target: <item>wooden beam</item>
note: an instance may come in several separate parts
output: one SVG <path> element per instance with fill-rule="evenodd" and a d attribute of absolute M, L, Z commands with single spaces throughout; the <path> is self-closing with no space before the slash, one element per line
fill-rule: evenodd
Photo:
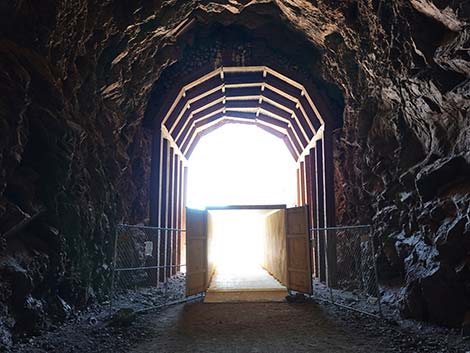
<path fill-rule="evenodd" d="M 298 166 L 296 170 L 297 182 L 297 206 L 301 206 L 301 191 L 300 193 L 301 187 L 300 173 L 300 169 Z"/>
<path fill-rule="evenodd" d="M 182 189 L 182 228 L 186 230 L 186 215 L 187 195 L 188 168 L 187 166 L 183 166 Z M 186 262 L 186 234 L 184 231 L 181 235 L 181 257 L 183 260 L 185 264 Z"/>
<path fill-rule="evenodd" d="M 313 138 L 309 143 L 301 154 L 300 154 L 298 159 L 297 162 L 300 163 L 300 162 L 308 152 L 309 151 L 313 148 L 315 148 L 317 144 L 317 141 L 321 139 L 323 136 L 324 127 L 322 126 L 317 132 Z"/>
<path fill-rule="evenodd" d="M 309 150 L 309 166 L 307 167 L 309 171 L 310 181 L 309 183 L 310 187 L 310 197 L 311 201 L 309 205 L 311 224 L 312 228 L 318 227 L 317 211 L 318 207 L 317 186 L 317 180 L 316 157 L 316 151 L 314 147 Z M 313 249 L 314 267 L 315 277 L 319 277 L 319 256 L 317 241 L 317 232 L 312 232 L 313 242 Z"/>
<path fill-rule="evenodd" d="M 182 161 L 180 159 L 179 163 L 179 167 L 178 194 L 178 222 L 177 229 L 184 229 L 185 225 L 184 224 L 184 218 L 183 211 L 184 213 L 183 199 L 183 195 L 184 189 L 183 191 L 184 173 L 184 166 Z M 182 241 L 184 233 L 180 232 L 177 239 L 178 243 L 177 264 L 178 264 L 177 273 L 182 269 L 178 266 L 182 264 L 181 263 L 182 248 L 183 244 Z"/>
<path fill-rule="evenodd" d="M 173 217 L 172 228 L 178 229 L 179 219 L 178 220 L 179 206 L 179 157 L 175 153 L 174 160 L 174 164 L 173 171 L 174 169 L 173 184 L 173 201 L 172 205 L 173 211 Z M 178 258 L 177 254 L 179 250 L 177 239 L 178 241 L 178 235 L 176 232 L 172 232 L 172 241 L 173 245 L 172 258 L 172 265 L 177 266 L 178 264 L 177 262 Z M 176 274 L 177 267 L 171 267 L 171 272 L 172 275 Z"/>
<path fill-rule="evenodd" d="M 166 138 L 162 138 L 161 155 L 161 164 L 160 195 L 160 205 L 159 224 L 158 226 L 162 228 L 167 227 L 167 202 L 168 184 L 169 156 L 169 142 Z M 164 233 L 160 231 L 158 237 L 158 247 L 159 251 L 158 262 L 158 266 L 166 266 L 166 243 L 165 238 L 163 235 Z M 164 268 L 159 268 L 159 281 L 164 282 L 166 278 Z"/>
<path fill-rule="evenodd" d="M 163 119 L 164 125 L 171 118 L 171 121 L 168 127 L 171 134 L 178 124 L 181 117 L 181 113 L 186 108 L 178 109 L 178 105 L 182 105 L 181 101 L 189 100 L 188 105 L 195 105 L 199 108 L 199 101 L 205 98 L 210 101 L 210 96 L 224 90 L 226 84 L 228 89 L 237 88 L 254 88 L 258 89 L 260 81 L 264 83 L 260 87 L 274 93 L 283 100 L 285 104 L 278 104 L 278 109 L 286 109 L 286 104 L 292 112 L 292 102 L 299 106 L 307 119 L 301 119 L 306 121 L 313 132 L 317 129 L 312 125 L 311 118 L 319 119 L 320 125 L 324 125 L 324 121 L 305 87 L 301 84 L 265 66 L 255 66 L 251 67 L 227 67 L 219 68 L 197 79 L 183 87 L 176 98 Z M 306 125 L 297 117 L 297 123 L 302 126 L 303 131 Z M 189 91 L 196 88 L 201 85 L 208 88 L 200 88 L 196 91 L 190 93 Z M 175 115 L 175 111 L 179 112 L 176 119 L 170 117 Z M 270 93 L 267 92 L 265 99 L 269 99 Z M 307 131 L 307 140 L 311 133 Z M 311 113 L 305 113 L 306 109 Z M 297 115 L 294 110 L 292 114 Z M 202 103 L 204 107 L 207 103 Z M 221 81 L 217 80 L 220 76 Z M 190 94 L 198 94 L 195 96 Z M 183 104 L 187 108 L 187 104 Z M 279 87 L 276 87 L 276 82 Z M 226 95 L 227 98 L 231 95 Z"/>
<path fill-rule="evenodd" d="M 168 228 L 174 228 L 174 222 L 173 215 L 174 207 L 173 209 L 174 195 L 174 160 L 175 154 L 174 149 L 170 146 L 169 153 L 169 166 L 167 184 L 168 185 L 167 190 L 167 219 L 166 223 Z M 165 235 L 167 243 L 166 260 L 168 266 L 172 266 L 172 253 L 173 241 L 172 237 L 173 233 L 169 231 L 165 231 Z M 171 267 L 166 267 L 166 275 L 167 277 L 171 276 Z"/>
<path fill-rule="evenodd" d="M 287 129 L 287 133 L 293 144 L 293 145 L 298 153 L 299 154 L 301 154 L 304 149 L 305 146 L 301 145 L 301 143 L 296 139 L 295 132 L 291 129 Z"/>
<path fill-rule="evenodd" d="M 176 155 L 177 154 L 186 164 L 187 162 L 187 160 L 184 156 L 178 145 L 166 128 L 166 127 L 162 125 L 161 130 L 161 136 L 166 139 L 168 140 L 169 146 L 173 148 Z"/>
<path fill-rule="evenodd" d="M 318 202 L 317 206 L 317 228 L 325 228 L 325 207 L 324 196 L 325 192 L 324 185 L 325 178 L 324 180 L 323 151 L 323 138 L 316 141 L 316 160 L 317 192 L 317 198 Z M 317 239 L 317 243 L 319 262 L 318 260 L 319 275 L 320 281 L 325 282 L 326 280 L 326 264 L 325 241 L 325 231 L 316 231 Z"/>
<path fill-rule="evenodd" d="M 220 75 L 221 68 L 220 70 L 220 68 L 213 71 L 186 85 L 181 89 L 178 95 L 175 99 L 173 104 L 170 108 L 165 116 L 162 120 L 162 124 L 165 124 L 170 115 L 178 103 L 181 98 L 185 95 L 187 91 L 205 81 L 215 76 Z"/>
<path fill-rule="evenodd" d="M 305 158 L 304 171 L 305 169 L 305 185 L 306 199 L 306 203 L 309 207 L 309 225 L 313 224 L 312 220 L 310 216 L 310 209 L 313 201 L 311 193 L 311 182 L 312 184 L 311 175 L 310 155 L 306 155 Z"/>
<path fill-rule="evenodd" d="M 204 105 L 199 107 L 196 109 L 194 109 L 187 105 L 187 109 L 191 109 L 191 113 L 193 117 L 199 113 L 206 111 L 211 111 L 210 109 L 212 108 L 212 111 L 218 110 L 218 109 L 223 108 L 224 104 L 223 103 L 225 98 L 221 97 Z M 187 126 L 189 125 L 190 126 L 192 122 L 191 116 L 190 114 L 190 118 L 183 122 L 181 122 L 181 127 L 175 138 L 176 141 L 180 140 L 180 138 L 185 138 L 185 133 L 183 132 L 187 131 Z M 173 131 L 169 132 L 173 133 Z"/>
<path fill-rule="evenodd" d="M 306 194 L 305 189 L 306 191 L 305 182 L 305 162 L 303 161 L 301 161 L 299 166 L 300 176 L 300 192 L 301 206 L 304 206 L 306 203 Z"/>

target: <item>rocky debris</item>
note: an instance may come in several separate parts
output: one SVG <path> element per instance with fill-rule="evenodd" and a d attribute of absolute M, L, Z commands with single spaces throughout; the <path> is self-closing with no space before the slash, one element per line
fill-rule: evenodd
<path fill-rule="evenodd" d="M 112 326 L 128 326 L 132 324 L 132 322 L 136 319 L 137 315 L 136 311 L 131 308 L 121 308 L 113 314 L 108 324 Z"/>
<path fill-rule="evenodd" d="M 297 293 L 287 295 L 286 297 L 286 301 L 290 303 L 303 303 L 307 302 L 312 301 L 312 299 L 302 293 L 296 292 Z"/>
<path fill-rule="evenodd" d="M 468 338 L 470 338 L 470 311 L 467 311 L 464 318 L 462 326 L 462 336 Z"/>
<path fill-rule="evenodd" d="M 118 309 L 127 308 L 131 308 L 136 311 L 148 309 L 153 307 L 157 307 L 166 303 L 180 300 L 185 298 L 185 275 L 180 273 L 167 280 L 166 284 L 161 284 L 158 286 L 153 286 L 140 287 L 133 289 L 126 289 L 116 286 L 113 297 L 113 308 Z M 133 275 L 139 271 L 134 271 Z"/>
<path fill-rule="evenodd" d="M 69 352 L 76 350 L 82 352 L 128 352 L 133 344 L 138 341 L 143 340 L 152 333 L 152 324 L 148 325 L 153 319 L 145 318 L 146 312 L 142 310 L 160 306 L 169 303 L 174 303 L 175 298 L 183 298 L 185 277 L 178 275 L 171 279 L 165 291 L 143 288 L 116 295 L 112 311 L 108 302 L 92 305 L 82 312 L 72 311 L 66 320 L 61 324 L 50 326 L 39 335 L 31 338 L 22 336 L 15 345 L 4 345 L 11 348 L 6 352 L 54 352 L 58 351 Z M 135 300 L 139 295 L 139 291 L 148 295 L 146 303 Z"/>
<path fill-rule="evenodd" d="M 140 315 L 136 319 L 130 326 L 120 327 L 106 325 L 107 316 L 99 313 L 103 308 L 96 307 L 90 310 L 89 314 L 98 319 L 98 325 L 90 325 L 87 314 L 80 320 L 69 322 L 42 336 L 36 337 L 16 346 L 12 351 L 17 352 L 75 351 L 86 352 L 128 352 L 134 350 L 142 344 L 154 340 L 161 340 L 180 330 L 161 329 L 168 323 L 170 317 L 177 317 L 180 323 L 182 315 L 187 321 L 190 309 L 179 306 L 174 306 Z M 316 327 L 321 328 L 322 322 L 350 333 L 354 331 L 358 334 L 380 339 L 380 349 L 386 348 L 392 352 L 420 352 L 458 353 L 470 350 L 470 341 L 462 339 L 460 331 L 446 329 L 409 321 L 401 321 L 391 322 L 383 320 L 379 320 L 334 306 L 322 303 L 320 304 L 302 303 L 301 307 L 291 306 L 298 313 L 305 310 L 309 316 L 315 319 L 316 315 L 312 315 L 312 311 L 316 313 L 321 317 L 327 317 L 327 320 L 321 320 Z M 265 312 L 262 306 L 271 306 L 269 318 L 285 308 L 277 308 L 282 303 L 252 303 L 258 307 L 251 317 L 256 317 L 256 312 Z M 214 312 L 207 316 L 219 330 L 232 320 L 234 315 L 225 317 L 223 321 L 213 319 Z M 168 349 L 174 352 L 174 341 L 170 340 Z M 207 340 L 209 346 L 216 343 L 212 340 Z M 319 329 L 318 335 L 323 335 L 325 331 Z M 219 344 L 227 344 L 219 338 Z M 298 332 L 299 327 L 289 332 Z M 263 330 L 262 326 L 257 325 L 258 329 Z M 178 314 L 183 310 L 185 315 Z M 335 334 L 327 331 L 329 335 Z M 293 321 L 299 318 L 295 317 Z"/>

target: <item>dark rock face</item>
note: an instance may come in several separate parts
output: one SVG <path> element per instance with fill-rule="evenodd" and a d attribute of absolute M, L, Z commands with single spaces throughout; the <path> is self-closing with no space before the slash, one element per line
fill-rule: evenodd
<path fill-rule="evenodd" d="M 470 306 L 470 201 L 469 156 L 470 128 L 469 1 L 441 0 L 357 1 L 194 1 L 172 0 L 163 4 L 159 1 L 104 2 L 43 0 L 32 2 L 10 1 L 0 3 L 0 234 L 0 338 L 3 344 L 12 343 L 8 332 L 35 332 L 47 324 L 47 317 L 66 318 L 69 305 L 82 306 L 105 293 L 114 225 L 124 220 L 132 224 L 148 220 L 151 134 L 142 124 L 154 88 L 165 71 L 184 57 L 183 48 L 200 46 L 198 42 L 183 42 L 183 34 L 193 18 L 199 28 L 239 26 L 246 29 L 266 42 L 275 41 L 271 28 L 285 29 L 294 44 L 307 42 L 316 49 L 310 68 L 318 79 L 340 88 L 344 98 L 343 128 L 336 135 L 336 179 L 339 224 L 373 223 L 379 245 L 382 278 L 402 278 L 406 287 L 402 309 L 407 316 L 451 326 L 457 326 Z M 298 54 L 287 51 L 283 55 L 287 57 Z"/>

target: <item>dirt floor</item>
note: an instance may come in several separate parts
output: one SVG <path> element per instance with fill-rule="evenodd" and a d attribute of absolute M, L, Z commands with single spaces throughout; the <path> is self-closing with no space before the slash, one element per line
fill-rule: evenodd
<path fill-rule="evenodd" d="M 10 351 L 31 353 L 48 352 L 157 352 L 166 353 L 204 352 L 245 353 L 258 352 L 262 353 L 291 352 L 418 352 L 470 352 L 470 340 L 463 340 L 456 331 L 435 331 L 423 330 L 421 334 L 415 331 L 348 311 L 340 310 L 331 304 L 321 305 L 314 302 L 300 303 L 268 303 L 210 304 L 199 302 L 193 302 L 166 307 L 161 310 L 138 315 L 129 325 L 112 325 L 108 318 L 97 322 L 86 320 L 69 323 L 56 330 L 17 345 Z"/>
<path fill-rule="evenodd" d="M 378 319 L 333 305 L 320 300 L 309 299 L 305 302 L 283 303 L 232 303 L 214 304 L 202 303 L 199 298 L 192 302 L 162 307 L 156 310 L 146 311 L 141 309 L 167 304 L 184 298 L 184 277 L 177 277 L 163 290 L 145 289 L 116 296 L 115 305 L 126 309 L 122 311 L 123 315 L 111 314 L 108 305 L 96 306 L 76 315 L 73 319 L 36 337 L 19 339 L 12 348 L 0 347 L 0 352 L 31 353 L 56 352 L 66 353 L 77 352 L 89 353 L 104 352 L 136 352 L 183 353 L 188 352 L 223 353 L 319 352 L 400 352 L 465 353 L 470 352 L 470 338 L 462 338 L 458 329 L 451 330 L 413 321 L 393 319 L 392 315 L 387 319 Z M 344 303 L 351 303 L 351 298 L 345 296 Z M 361 306 L 362 311 L 371 309 L 366 306 Z"/>
<path fill-rule="evenodd" d="M 132 348 L 131 352 L 171 352 L 175 353 L 198 352 L 222 352 L 226 353 L 251 352 L 275 353 L 288 352 L 458 352 L 467 352 L 467 346 L 470 351 L 470 342 L 456 341 L 450 342 L 448 337 L 439 336 L 433 337 L 419 337 L 405 334 L 395 327 L 364 317 L 347 315 L 342 317 L 332 313 L 331 309 L 312 303 L 261 303 L 215 304 L 192 303 L 165 310 L 153 327 L 150 336 L 146 337 L 144 342 L 138 344 Z"/>
<path fill-rule="evenodd" d="M 390 347 L 384 340 L 364 332 L 352 331 L 339 326 L 327 317 L 326 313 L 317 305 L 307 304 L 267 303 L 212 304 L 195 303 L 177 307 L 163 313 L 161 320 L 156 324 L 152 332 L 153 339 L 137 345 L 131 352 L 225 352 L 273 352 L 391 352 Z"/>

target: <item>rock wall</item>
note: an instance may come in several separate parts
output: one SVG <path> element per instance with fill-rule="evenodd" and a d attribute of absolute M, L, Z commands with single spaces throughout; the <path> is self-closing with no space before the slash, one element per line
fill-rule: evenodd
<path fill-rule="evenodd" d="M 373 223 L 375 235 L 380 239 L 380 272 L 383 280 L 403 279 L 402 311 L 406 316 L 452 326 L 458 325 L 470 305 L 469 132 L 469 31 L 470 2 L 450 0 L 337 0 L 171 1 L 145 0 L 128 1 L 62 0 L 13 1 L 0 3 L 0 266 L 0 341 L 10 345 L 13 334 L 34 333 L 48 325 L 47 317 L 66 318 L 72 306 L 81 307 L 105 293 L 114 225 L 122 221 L 136 223 L 148 220 L 151 135 L 141 126 L 152 90 L 160 75 L 183 56 L 180 35 L 191 17 L 202 27 L 214 25 L 243 27 L 271 41 L 269 28 L 275 25 L 317 48 L 314 68 L 318 77 L 339 87 L 344 97 L 343 129 L 336 132 L 336 164 L 339 224 Z"/>

